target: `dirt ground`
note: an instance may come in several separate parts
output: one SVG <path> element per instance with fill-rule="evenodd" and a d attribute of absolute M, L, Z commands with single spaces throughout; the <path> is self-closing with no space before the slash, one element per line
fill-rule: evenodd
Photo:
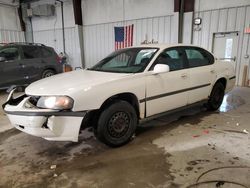
<path fill-rule="evenodd" d="M 134 187 L 180 188 L 185 187 L 203 188 L 220 187 L 227 188 L 250 187 L 250 138 L 250 92 L 250 88 L 236 88 L 224 98 L 224 102 L 219 111 L 211 113 L 206 111 L 200 106 L 153 120 L 145 124 L 137 130 L 135 138 L 128 144 L 119 148 L 109 148 L 95 139 L 91 129 L 82 132 L 78 143 L 66 142 L 53 142 L 29 135 L 12 128 L 2 110 L 0 112 L 0 188 L 17 187 L 73 187 L 121 188 Z M 1 105 L 8 96 L 2 92 L 0 97 Z"/>

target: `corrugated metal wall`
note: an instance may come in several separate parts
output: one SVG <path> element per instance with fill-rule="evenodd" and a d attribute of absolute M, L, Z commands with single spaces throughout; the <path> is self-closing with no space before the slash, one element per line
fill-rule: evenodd
<path fill-rule="evenodd" d="M 245 64 L 249 66 L 249 58 L 243 57 L 247 54 L 250 54 L 250 34 L 245 34 L 244 31 L 245 28 L 250 26 L 250 6 L 242 6 L 244 7 L 227 8 L 223 9 L 203 11 L 199 12 L 195 12 L 194 17 L 202 17 L 202 22 L 201 31 L 193 31 L 193 44 L 201 46 L 211 51 L 212 51 L 213 41 L 213 33 L 222 32 L 228 32 L 239 31 L 239 39 L 237 56 L 236 75 L 238 75 L 237 80 L 237 84 L 240 85 L 242 74 L 242 70 Z"/>
<path fill-rule="evenodd" d="M 20 25 L 16 7 L 6 6 L 2 6 L 4 5 L 0 6 L 0 42 L 21 42 L 25 41 L 24 34 L 25 33 L 21 31 L 20 26 Z"/>
<path fill-rule="evenodd" d="M 120 26 L 134 24 L 134 45 L 137 45 L 144 41 L 147 33 L 148 40 L 154 39 L 155 41 L 164 42 L 177 42 L 177 31 L 176 18 L 177 18 L 173 12 L 173 0 L 156 0 L 158 6 L 152 7 L 152 0 L 143 0 L 143 3 L 137 0 L 130 1 L 116 0 L 103 1 L 95 0 L 82 0 L 82 7 L 84 23 L 83 29 L 84 52 L 86 67 L 92 66 L 105 56 L 114 50 L 114 26 Z M 42 43 L 54 47 L 58 53 L 63 52 L 62 45 L 61 12 L 60 5 L 56 5 L 56 15 L 52 17 L 32 17 L 34 42 Z M 64 1 L 64 10 L 66 46 L 66 52 L 69 58 L 69 63 L 74 67 L 81 66 L 81 56 L 79 46 L 79 33 L 77 26 L 74 25 L 73 9 L 72 0 Z M 48 0 L 44 0 L 32 3 L 32 7 L 41 4 L 48 3 L 50 4 L 54 2 Z M 141 8 L 139 9 L 131 10 L 132 4 L 134 8 Z M 144 10 L 144 15 L 140 12 Z"/>
<path fill-rule="evenodd" d="M 55 29 L 43 30 L 39 30 L 33 31 L 34 41 L 34 42 L 39 43 L 45 44 L 54 48 L 57 53 L 63 52 L 63 46 L 62 29 L 57 28 Z M 66 53 L 68 57 L 68 62 L 74 67 L 72 68 L 81 66 L 81 63 L 80 58 L 78 52 L 79 47 L 77 43 L 78 40 L 77 29 L 76 27 L 68 27 L 66 28 L 65 29 L 65 47 Z"/>
<path fill-rule="evenodd" d="M 103 24 L 87 25 L 84 26 L 84 43 L 85 57 L 86 67 L 92 66 L 96 63 L 114 50 L 114 26 L 124 26 L 134 24 L 134 32 L 133 45 L 139 45 L 146 39 L 146 35 L 148 41 L 154 40 L 160 43 L 177 43 L 177 28 L 175 23 L 175 19 L 176 19 L 174 15 L 167 15 L 169 16 L 151 17 L 153 18 L 136 19 L 127 21 L 107 23 Z"/>
<path fill-rule="evenodd" d="M 13 30 L 9 30 L 1 29 L 0 27 L 0 43 L 18 42 L 24 42 L 25 40 L 24 36 L 24 32 L 20 31 Z"/>
<path fill-rule="evenodd" d="M 34 17 L 32 18 L 34 42 L 38 43 L 42 43 L 49 46 L 53 47 L 57 53 L 63 52 L 63 43 L 62 30 L 61 9 L 61 5 L 57 3 L 56 6 L 56 11 L 54 16 L 44 17 Z M 65 34 L 65 50 L 68 58 L 67 61 L 73 68 L 77 67 L 82 66 L 79 45 L 78 29 L 74 21 L 74 16 L 72 0 L 64 1 L 64 12 Z M 46 0 L 42 0 L 44 1 L 40 1 L 32 3 L 31 6 L 32 7 L 43 4 L 54 4 L 54 1 Z"/>

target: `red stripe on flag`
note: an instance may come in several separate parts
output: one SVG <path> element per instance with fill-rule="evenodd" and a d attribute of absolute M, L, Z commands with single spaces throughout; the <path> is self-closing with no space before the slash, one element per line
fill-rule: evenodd
<path fill-rule="evenodd" d="M 127 32 L 126 36 L 127 48 L 129 45 L 129 26 L 127 26 Z"/>
<path fill-rule="evenodd" d="M 128 27 L 128 36 L 127 34 L 128 37 L 127 38 L 128 46 L 130 46 L 130 24 Z"/>
<path fill-rule="evenodd" d="M 126 38 L 125 43 L 126 41 L 126 47 L 128 47 L 128 32 L 129 34 L 128 29 L 129 26 L 126 26 Z"/>
<path fill-rule="evenodd" d="M 131 28 L 131 46 L 133 46 L 133 31 L 134 25 L 132 23 Z"/>
<path fill-rule="evenodd" d="M 131 35 L 130 30 L 130 26 L 129 24 L 127 31 L 128 29 L 128 35 L 127 33 L 128 38 L 127 41 L 129 47 L 130 45 L 130 33 Z"/>
<path fill-rule="evenodd" d="M 129 45 L 132 46 L 132 25 L 130 25 L 130 30 L 129 35 L 130 33 L 129 40 Z"/>

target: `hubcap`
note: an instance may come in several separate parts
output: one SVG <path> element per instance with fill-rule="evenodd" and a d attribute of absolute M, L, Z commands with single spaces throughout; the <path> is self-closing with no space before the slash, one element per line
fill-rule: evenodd
<path fill-rule="evenodd" d="M 49 72 L 44 75 L 45 78 L 48 77 L 55 75 L 51 72 Z"/>
<path fill-rule="evenodd" d="M 115 138 L 119 138 L 125 135 L 128 131 L 130 122 L 130 118 L 128 114 L 124 112 L 115 112 L 117 113 L 113 114 L 109 121 L 108 126 L 108 132 L 111 137 Z"/>

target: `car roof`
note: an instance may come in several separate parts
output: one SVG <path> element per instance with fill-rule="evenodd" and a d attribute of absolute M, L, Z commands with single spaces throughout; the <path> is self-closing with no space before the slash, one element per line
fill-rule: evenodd
<path fill-rule="evenodd" d="M 19 42 L 15 42 L 11 43 L 8 43 L 3 46 L 27 46 L 42 47 L 49 47 L 44 45 L 44 44 L 37 43 L 33 43 Z"/>
<path fill-rule="evenodd" d="M 176 44 L 160 43 L 161 44 L 156 43 L 158 44 L 144 44 L 136 46 L 130 47 L 128 48 L 155 48 L 164 49 L 172 47 L 184 46 L 193 47 L 197 47 L 203 49 L 202 47 L 190 44 L 181 44 L 183 43 Z"/>

